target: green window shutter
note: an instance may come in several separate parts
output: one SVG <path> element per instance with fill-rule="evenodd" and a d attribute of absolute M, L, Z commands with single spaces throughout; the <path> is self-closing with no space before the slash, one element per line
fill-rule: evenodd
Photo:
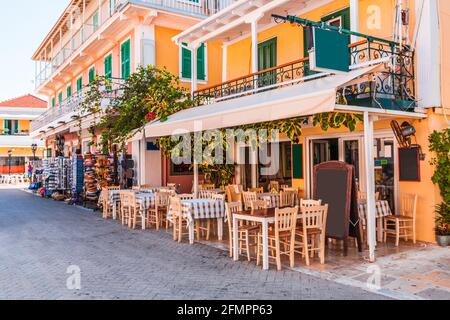
<path fill-rule="evenodd" d="M 72 93 L 72 88 L 70 84 L 69 86 L 67 86 L 66 92 L 66 96 L 67 98 L 71 97 Z"/>
<path fill-rule="evenodd" d="M 95 77 L 95 67 L 93 67 L 89 69 L 89 76 L 88 74 L 89 79 L 89 83 L 92 83 L 90 82 L 94 81 Z"/>
<path fill-rule="evenodd" d="M 58 104 L 60 105 L 62 103 L 62 99 L 63 95 L 62 92 L 59 92 L 58 95 Z"/>
<path fill-rule="evenodd" d="M 14 120 L 14 134 L 18 134 L 19 130 L 19 122 L 18 120 Z"/>
<path fill-rule="evenodd" d="M 296 179 L 303 179 L 303 144 L 293 144 L 292 146 L 293 170 L 293 178 Z"/>
<path fill-rule="evenodd" d="M 53 109 L 55 106 L 55 97 L 52 97 L 51 101 L 51 105 Z"/>
<path fill-rule="evenodd" d="M 183 78 L 187 78 L 187 79 L 191 78 L 191 51 L 183 47 L 182 50 L 182 64 L 181 77 Z M 182 45 L 186 45 L 185 43 Z"/>
<path fill-rule="evenodd" d="M 105 72 L 104 76 L 107 78 L 111 79 L 112 77 L 112 54 L 106 56 L 104 60 L 104 68 Z"/>
<path fill-rule="evenodd" d="M 76 84 L 77 88 L 77 92 L 81 92 L 82 90 L 83 84 L 82 77 L 79 77 L 77 80 Z"/>
<path fill-rule="evenodd" d="M 205 45 L 203 44 L 198 48 L 197 53 L 197 79 L 200 80 L 205 80 L 206 78 L 206 72 L 205 67 L 206 69 L 205 62 Z"/>
<path fill-rule="evenodd" d="M 97 11 L 93 16 L 92 19 L 93 29 L 94 33 L 98 28 L 99 24 L 99 15 Z"/>
<path fill-rule="evenodd" d="M 4 123 L 4 130 L 6 134 L 11 134 L 10 129 L 11 129 L 10 124 L 10 120 L 6 120 L 5 118 Z"/>
<path fill-rule="evenodd" d="M 130 40 L 126 40 L 121 46 L 121 71 L 122 79 L 127 79 L 130 75 L 131 70 L 130 51 Z"/>
<path fill-rule="evenodd" d="M 203 43 L 197 50 L 197 80 L 206 80 L 206 48 Z M 191 64 L 192 58 L 191 51 L 185 48 L 182 48 L 182 56 L 181 61 L 182 59 L 181 76 L 183 78 L 190 79 L 192 75 Z M 186 45 L 185 43 L 182 44 Z"/>

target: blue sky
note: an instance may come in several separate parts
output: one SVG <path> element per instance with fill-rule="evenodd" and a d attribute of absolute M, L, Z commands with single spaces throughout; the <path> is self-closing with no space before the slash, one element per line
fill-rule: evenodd
<path fill-rule="evenodd" d="M 2 9 L 0 11 L 0 37 L 2 41 L 0 53 L 0 101 L 29 93 L 34 93 L 34 86 L 33 82 L 35 73 L 35 66 L 31 58 L 41 41 L 42 41 L 68 4 L 70 0 L 15 0 L 13 1 L 3 1 Z"/>

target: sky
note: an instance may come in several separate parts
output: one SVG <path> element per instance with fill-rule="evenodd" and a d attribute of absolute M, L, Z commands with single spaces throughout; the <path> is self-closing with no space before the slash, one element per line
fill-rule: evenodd
<path fill-rule="evenodd" d="M 35 65 L 31 58 L 33 54 L 70 1 L 68 0 L 16 0 L 10 1 L 4 0 L 0 0 L 1 7 L 0 14 L 0 37 L 1 41 L 0 60 L 0 101 L 30 93 L 34 94 Z"/>

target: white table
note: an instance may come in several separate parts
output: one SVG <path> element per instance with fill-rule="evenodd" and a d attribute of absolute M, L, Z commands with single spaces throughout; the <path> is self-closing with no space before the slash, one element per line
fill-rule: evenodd
<path fill-rule="evenodd" d="M 225 210 L 225 202 L 220 200 L 206 199 L 191 199 L 189 200 L 181 200 L 182 208 L 182 214 L 184 218 L 188 220 L 189 240 L 190 244 L 193 244 L 194 242 L 195 220 L 208 219 L 217 219 L 218 223 L 218 237 L 221 241 L 223 237 L 223 219 L 226 215 Z M 172 214 L 169 208 L 168 218 L 170 222 Z"/>
<path fill-rule="evenodd" d="M 263 270 L 269 270 L 268 244 L 268 225 L 275 222 L 275 208 L 271 208 L 267 209 L 258 210 L 250 211 L 244 211 L 233 214 L 233 257 L 235 262 L 239 259 L 238 240 L 238 220 L 249 221 L 261 223 L 262 227 L 263 265 Z"/>

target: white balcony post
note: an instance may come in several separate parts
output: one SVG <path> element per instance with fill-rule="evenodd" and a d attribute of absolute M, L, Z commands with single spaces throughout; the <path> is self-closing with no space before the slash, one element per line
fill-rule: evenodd
<path fill-rule="evenodd" d="M 99 27 L 103 22 L 102 11 L 102 0 L 98 0 L 98 23 Z"/>
<path fill-rule="evenodd" d="M 371 262 L 375 262 L 376 234 L 375 196 L 375 188 L 374 165 L 373 145 L 374 143 L 373 124 L 374 118 L 366 111 L 364 114 L 364 139 L 366 180 L 367 202 L 367 214 L 366 218 L 367 222 L 367 236 L 369 248 L 369 257 Z"/>
<path fill-rule="evenodd" d="M 359 0 L 350 0 L 350 18 L 351 30 L 355 32 L 358 32 L 359 26 L 359 18 L 358 14 L 359 8 L 358 4 Z M 358 41 L 358 37 L 353 35 L 351 37 L 351 43 L 354 43 Z"/>
<path fill-rule="evenodd" d="M 258 19 L 254 19 L 251 23 L 251 27 L 252 47 L 252 73 L 254 73 L 258 71 L 258 36 L 257 23 Z"/>
<path fill-rule="evenodd" d="M 227 78 L 227 63 L 228 57 L 227 59 L 228 53 L 228 47 L 227 45 L 223 45 L 222 48 L 222 82 L 226 82 Z"/>
<path fill-rule="evenodd" d="M 251 178 L 252 188 L 257 188 L 258 186 L 258 178 L 257 174 L 258 168 L 257 164 L 258 160 L 258 153 L 257 148 L 253 149 L 250 145 L 250 152 L 251 172 Z"/>

